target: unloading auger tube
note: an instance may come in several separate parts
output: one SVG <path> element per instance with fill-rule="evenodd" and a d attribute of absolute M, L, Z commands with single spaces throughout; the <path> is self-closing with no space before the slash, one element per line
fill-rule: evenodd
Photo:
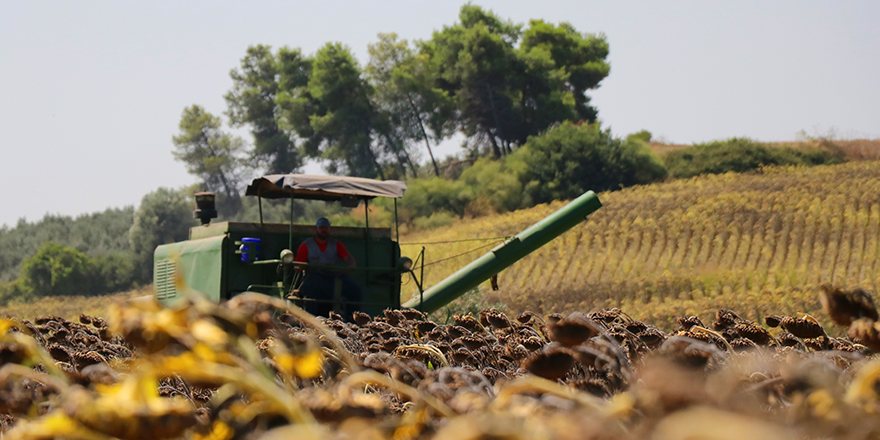
<path fill-rule="evenodd" d="M 493 276 L 570 229 L 584 220 L 586 216 L 599 209 L 602 205 L 595 193 L 589 190 L 563 207 L 511 238 L 428 289 L 422 294 L 406 302 L 402 307 L 418 309 L 425 312 L 436 311 Z"/>

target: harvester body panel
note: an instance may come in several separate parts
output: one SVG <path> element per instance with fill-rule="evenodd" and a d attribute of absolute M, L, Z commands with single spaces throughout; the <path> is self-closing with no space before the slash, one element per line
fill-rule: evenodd
<path fill-rule="evenodd" d="M 199 293 L 216 303 L 246 291 L 257 291 L 276 296 L 281 295 L 280 283 L 284 277 L 284 267 L 279 271 L 277 262 L 282 250 L 290 248 L 295 253 L 302 242 L 314 236 L 314 226 L 301 225 L 219 222 L 191 228 L 189 241 L 158 246 L 154 258 L 154 288 L 158 300 L 168 306 L 184 295 L 167 281 L 169 270 L 181 273 L 186 288 Z M 396 269 L 400 254 L 400 247 L 391 237 L 391 228 L 333 227 L 333 237 L 342 242 L 361 267 L 369 266 L 373 271 L 354 270 L 350 275 L 362 288 L 364 306 L 360 308 L 371 315 L 380 314 L 383 309 L 400 306 L 400 275 Z M 244 239 L 259 239 L 259 251 L 252 243 L 246 258 L 242 258 Z M 285 270 L 293 270 L 292 265 Z"/>
<path fill-rule="evenodd" d="M 183 289 L 190 289 L 199 293 L 213 301 L 220 301 L 225 291 L 225 282 L 227 245 L 228 239 L 224 236 L 216 236 L 163 245 L 159 245 L 154 253 L 154 289 L 157 299 L 165 305 L 171 305 L 184 296 Z"/>

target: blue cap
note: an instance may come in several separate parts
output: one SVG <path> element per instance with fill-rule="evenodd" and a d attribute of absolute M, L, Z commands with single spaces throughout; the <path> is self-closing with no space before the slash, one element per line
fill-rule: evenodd
<path fill-rule="evenodd" d="M 331 226 L 330 222 L 327 218 L 321 217 L 316 222 L 315 226 L 318 227 L 329 227 Z"/>

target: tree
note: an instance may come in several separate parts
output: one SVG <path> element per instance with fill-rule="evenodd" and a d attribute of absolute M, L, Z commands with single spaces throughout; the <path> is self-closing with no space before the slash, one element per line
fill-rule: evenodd
<path fill-rule="evenodd" d="M 180 241 L 188 238 L 189 227 L 196 225 L 192 213 L 194 205 L 190 200 L 191 188 L 185 187 L 177 190 L 166 188 L 160 188 L 144 196 L 139 207 L 134 214 L 134 222 L 129 232 L 129 239 L 134 260 L 135 280 L 141 282 L 149 282 L 152 276 L 153 262 L 153 253 L 158 245 Z"/>
<path fill-rule="evenodd" d="M 245 145 L 243 141 L 222 131 L 220 118 L 205 111 L 201 106 L 193 105 L 184 109 L 179 126 L 180 133 L 172 138 L 175 148 L 174 157 L 186 165 L 188 172 L 202 179 L 208 190 L 223 194 L 226 203 L 222 205 L 224 215 L 232 215 L 241 208 L 241 189 L 243 169 L 240 155 Z"/>
<path fill-rule="evenodd" d="M 76 250 L 51 241 L 46 241 L 34 256 L 25 261 L 20 280 L 20 284 L 24 290 L 37 296 L 52 296 L 96 293 L 94 284 L 95 266 L 92 260 L 83 253 Z"/>
<path fill-rule="evenodd" d="M 528 141 L 515 155 L 522 155 L 522 161 L 527 165 L 522 177 L 527 191 L 535 204 L 575 198 L 589 189 L 597 192 L 653 182 L 666 176 L 666 170 L 659 160 L 644 143 L 634 141 L 628 142 L 613 138 L 609 130 L 602 130 L 598 124 L 585 124 L 577 125 L 565 122 L 541 136 L 530 137 Z"/>
<path fill-rule="evenodd" d="M 409 142 L 424 142 L 436 176 L 439 176 L 439 169 L 431 147 L 431 137 L 438 143 L 452 131 L 453 105 L 446 92 L 434 86 L 435 73 L 431 68 L 428 57 L 415 51 L 406 40 L 399 40 L 395 33 L 385 34 L 379 33 L 379 41 L 368 46 L 370 57 L 366 72 L 375 90 L 374 100 L 387 121 L 388 137 L 404 144 L 398 150 L 406 152 Z"/>
<path fill-rule="evenodd" d="M 521 33 L 520 27 L 478 7 L 469 4 L 462 7 L 459 16 L 460 22 L 434 33 L 432 39 L 422 45 L 422 52 L 428 55 L 434 68 L 438 73 L 436 86 L 453 97 L 457 110 L 457 125 L 468 137 L 479 136 L 490 145 L 493 156 L 497 158 L 509 152 L 516 121 L 512 96 L 520 69 L 514 51 L 514 46 Z"/>
<path fill-rule="evenodd" d="M 326 168 L 329 173 L 368 177 L 380 176 L 384 178 L 379 156 L 372 148 L 373 125 L 376 120 L 376 112 L 370 99 L 372 89 L 363 77 L 360 67 L 348 48 L 338 43 L 328 43 L 315 54 L 308 84 L 309 99 L 286 103 L 287 112 L 296 115 L 308 115 L 310 123 L 299 135 L 309 137 L 305 144 L 307 156 L 326 161 Z"/>
<path fill-rule="evenodd" d="M 546 23 L 542 20 L 532 20 L 528 29 L 524 32 L 518 53 L 521 58 L 532 60 L 528 65 L 531 69 L 527 76 L 529 80 L 523 96 L 523 105 L 532 107 L 534 120 L 532 124 L 537 131 L 529 134 L 534 134 L 563 119 L 541 120 L 542 116 L 541 107 L 547 106 L 561 109 L 561 105 L 574 113 L 564 118 L 574 121 L 585 121 L 591 123 L 596 122 L 597 110 L 591 106 L 586 91 L 597 88 L 599 84 L 610 72 L 610 66 L 606 61 L 609 51 L 609 47 L 604 35 L 581 34 L 571 24 L 563 22 L 557 26 Z"/>
<path fill-rule="evenodd" d="M 234 86 L 224 97 L 228 106 L 227 114 L 233 126 L 239 127 L 249 125 L 254 139 L 254 147 L 251 156 L 257 166 L 266 166 L 268 173 L 288 173 L 299 169 L 302 165 L 302 158 L 290 134 L 280 128 L 276 119 L 276 96 L 279 90 L 279 79 L 287 65 L 280 65 L 272 53 L 270 46 L 259 45 L 248 47 L 246 54 L 241 60 L 240 69 L 233 69 L 230 73 Z"/>
<path fill-rule="evenodd" d="M 279 87 L 275 99 L 275 109 L 278 125 L 293 137 L 297 136 L 304 140 L 304 144 L 300 146 L 300 155 L 308 156 L 308 151 L 315 151 L 314 140 L 315 134 L 311 124 L 311 115 L 320 111 L 321 103 L 311 95 L 308 86 L 312 70 L 312 59 L 301 54 L 301 50 L 281 47 L 276 56 L 278 66 L 278 83 Z"/>
<path fill-rule="evenodd" d="M 434 33 L 431 40 L 422 44 L 421 52 L 429 57 L 432 67 L 437 73 L 434 85 L 451 96 L 456 106 L 455 117 L 457 127 L 479 145 L 488 145 L 494 158 L 511 153 L 515 147 L 524 144 L 530 136 L 538 135 L 554 124 L 567 120 L 594 122 L 598 113 L 590 104 L 586 91 L 598 87 L 599 82 L 608 75 L 610 68 L 607 63 L 608 45 L 603 35 L 580 34 L 568 23 L 554 25 L 538 20 L 531 21 L 529 28 L 523 31 L 522 26 L 506 20 L 469 3 L 461 8 L 459 22 Z"/>

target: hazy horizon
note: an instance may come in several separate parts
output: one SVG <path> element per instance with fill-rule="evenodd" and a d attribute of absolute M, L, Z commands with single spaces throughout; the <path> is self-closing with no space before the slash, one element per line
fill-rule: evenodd
<path fill-rule="evenodd" d="M 170 155 L 182 108 L 196 103 L 221 116 L 226 108 L 222 96 L 232 85 L 229 74 L 250 45 L 292 46 L 311 54 L 327 41 L 339 41 L 351 47 L 361 64 L 367 61 L 367 47 L 379 32 L 394 32 L 407 39 L 429 39 L 432 31 L 455 22 L 461 3 L 349 2 L 235 4 L 230 2 L 158 2 L 138 4 L 96 1 L 66 2 L 6 2 L 0 22 L 0 148 L 8 168 L 0 176 L 0 225 L 14 226 L 19 217 L 35 222 L 48 213 L 75 216 L 138 203 L 143 195 L 161 186 L 177 187 L 197 181 Z M 598 89 L 588 92 L 603 124 L 619 137 L 645 128 L 667 143 L 690 143 L 744 136 L 767 142 L 794 140 L 800 130 L 819 136 L 833 131 L 842 138 L 880 138 L 880 89 L 875 78 L 880 69 L 880 2 L 860 1 L 841 3 L 806 1 L 711 3 L 695 1 L 640 3 L 485 1 L 475 3 L 517 23 L 539 18 L 551 22 L 570 21 L 579 32 L 606 33 L 610 46 L 611 73 Z M 453 153 L 458 147 L 453 140 L 442 145 L 441 155 Z M 310 164 L 308 172 L 321 172 Z"/>

